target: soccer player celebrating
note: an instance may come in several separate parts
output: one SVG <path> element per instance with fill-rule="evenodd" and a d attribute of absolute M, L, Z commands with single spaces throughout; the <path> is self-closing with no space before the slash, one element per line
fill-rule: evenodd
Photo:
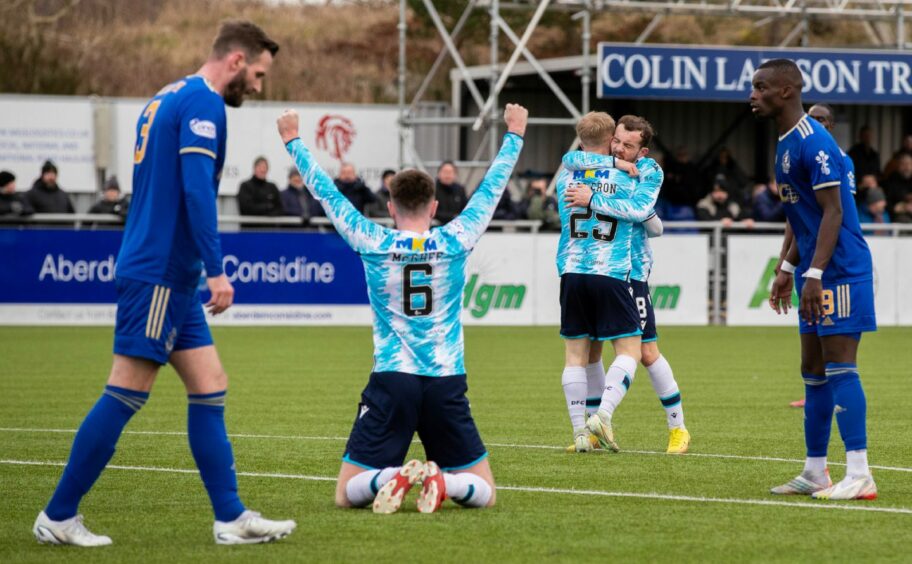
<path fill-rule="evenodd" d="M 117 263 L 116 282 L 118 295 L 113 364 L 106 389 L 78 429 L 67 466 L 48 505 L 39 515 L 32 530 L 40 543 L 98 546 L 111 544 L 111 538 L 88 532 L 76 510 L 82 498 L 89 491 L 113 455 L 120 434 L 132 416 L 145 404 L 161 365 L 171 362 L 188 391 L 188 431 L 190 447 L 215 513 L 213 532 L 217 544 L 245 544 L 271 541 L 289 535 L 296 526 L 294 521 L 270 521 L 245 508 L 239 498 L 234 461 L 224 422 L 227 377 L 219 360 L 196 289 L 204 265 L 211 297 L 206 306 L 213 315 L 225 311 L 233 302 L 233 288 L 223 272 L 216 212 L 216 193 L 225 155 L 226 131 L 225 105 L 240 107 L 246 95 L 261 91 L 263 80 L 279 47 L 254 23 L 232 20 L 222 25 L 209 57 L 197 73 L 164 87 L 145 106 L 138 121 L 134 160 L 133 199 Z"/>
<path fill-rule="evenodd" d="M 874 499 L 878 494 L 868 466 L 866 446 L 866 402 L 855 361 L 862 332 L 876 331 L 871 255 L 860 228 L 849 179 L 839 147 L 823 126 L 804 113 L 801 101 L 802 75 L 793 60 L 773 59 L 759 66 L 753 77 L 750 105 L 756 116 L 774 120 L 779 134 L 776 161 L 776 178 L 794 239 L 782 258 L 782 265 L 772 286 L 770 300 L 778 312 L 786 312 L 790 306 L 795 272 L 803 272 L 798 282 L 800 301 L 801 372 L 805 383 L 806 398 L 804 427 L 807 456 L 803 472 L 791 481 L 770 490 L 775 494 L 809 494 L 818 499 Z M 847 477 L 833 486 L 825 461 L 834 411 L 847 456 Z"/>
<path fill-rule="evenodd" d="M 626 115 L 619 119 L 611 145 L 613 158 L 637 164 L 639 176 L 633 197 L 629 200 L 612 198 L 603 193 L 594 194 L 586 185 L 572 188 L 567 195 L 568 205 L 591 208 L 596 212 L 625 221 L 633 222 L 630 281 L 638 312 L 642 331 L 641 362 L 647 370 L 653 387 L 665 411 L 670 433 L 666 453 L 683 454 L 689 449 L 690 435 L 685 427 L 681 395 L 670 365 L 658 348 L 654 309 L 649 292 L 648 279 L 653 263 L 653 254 L 647 238 L 662 235 L 662 224 L 652 208 L 658 196 L 664 177 L 662 169 L 653 159 L 648 157 L 649 145 L 654 134 L 653 126 L 641 116 Z M 589 394 L 586 401 L 587 407 L 599 407 L 605 378 L 602 362 L 602 342 L 596 341 L 590 345 L 589 363 L 586 368 L 589 385 Z M 574 152 L 564 156 L 563 166 L 570 171 L 613 166 L 612 158 L 592 153 Z M 574 445 L 567 450 L 576 450 Z"/>
<path fill-rule="evenodd" d="M 561 335 L 565 340 L 565 365 L 562 382 L 574 436 L 575 449 L 582 453 L 591 449 L 590 432 L 594 435 L 602 447 L 618 451 L 610 418 L 633 379 L 641 354 L 641 331 L 636 304 L 630 284 L 632 223 L 597 212 L 587 205 L 573 206 L 566 199 L 578 190 L 590 190 L 619 198 L 630 198 L 635 188 L 633 178 L 617 169 L 609 167 L 595 167 L 587 169 L 562 170 L 558 177 L 557 188 L 562 229 L 558 247 L 557 266 L 560 277 Z M 608 156 L 611 165 L 622 164 L 610 156 L 611 142 L 615 132 L 615 121 L 605 112 L 590 112 L 579 121 L 576 130 L 584 152 Z M 602 388 L 597 368 L 591 361 L 592 342 L 612 341 L 616 356 L 608 370 Z M 592 380 L 595 394 L 601 387 L 600 408 L 586 420 L 586 400 Z M 577 188 L 575 184 L 584 184 L 586 188 Z"/>
<path fill-rule="evenodd" d="M 420 512 L 433 513 L 447 497 L 466 507 L 489 507 L 495 503 L 495 486 L 486 451 L 470 413 L 465 372 L 463 332 L 460 317 L 467 258 L 489 224 L 521 151 L 528 115 L 526 108 L 508 103 L 504 116 L 508 131 L 496 158 L 463 212 L 445 226 L 429 230 L 437 208 L 434 180 L 423 172 L 408 169 L 396 175 L 391 182 L 388 208 L 397 228 L 389 229 L 365 219 L 337 189 L 298 137 L 298 115 L 288 110 L 278 120 L 279 132 L 312 194 L 318 199 L 341 236 L 362 257 L 374 320 L 374 366 L 347 444 L 334 498 L 339 507 L 361 507 L 372 503 L 375 513 L 393 513 L 399 509 L 407 492 L 417 483 L 423 483 L 417 504 Z M 413 460 L 403 464 L 416 430 L 424 446 L 427 462 Z"/>

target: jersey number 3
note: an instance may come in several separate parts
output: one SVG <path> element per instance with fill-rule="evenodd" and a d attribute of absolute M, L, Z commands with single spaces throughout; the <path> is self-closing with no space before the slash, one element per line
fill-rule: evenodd
<path fill-rule="evenodd" d="M 417 285 L 413 283 L 413 273 L 419 273 L 429 277 L 432 275 L 432 265 L 425 263 L 406 265 L 403 270 L 403 310 L 406 315 L 411 317 L 424 316 L 428 315 L 432 312 L 433 294 L 431 285 Z"/>
<path fill-rule="evenodd" d="M 162 100 L 154 100 L 146 108 L 142 115 L 143 124 L 140 129 L 139 139 L 134 154 L 134 164 L 138 164 L 142 162 L 144 158 L 147 146 L 149 133 L 158 109 Z"/>

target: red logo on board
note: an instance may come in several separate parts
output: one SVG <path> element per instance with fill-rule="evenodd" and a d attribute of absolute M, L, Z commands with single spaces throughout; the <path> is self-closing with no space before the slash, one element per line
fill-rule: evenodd
<path fill-rule="evenodd" d="M 349 119 L 343 116 L 334 114 L 327 114 L 320 119 L 317 126 L 316 135 L 316 147 L 322 150 L 329 152 L 332 157 L 341 161 L 349 150 L 356 135 L 356 131 L 353 122 Z"/>

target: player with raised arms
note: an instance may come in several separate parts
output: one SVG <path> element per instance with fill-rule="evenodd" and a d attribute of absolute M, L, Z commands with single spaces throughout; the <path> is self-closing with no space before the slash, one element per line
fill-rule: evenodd
<path fill-rule="evenodd" d="M 93 546 L 111 545 L 111 538 L 90 533 L 77 513 L 78 506 L 112 457 L 123 428 L 147 400 L 161 366 L 170 362 L 184 383 L 188 394 L 188 434 L 191 451 L 212 504 L 215 517 L 213 532 L 217 544 L 243 544 L 265 542 L 288 536 L 296 526 L 294 521 L 270 521 L 245 508 L 239 497 L 234 460 L 224 421 L 227 380 L 209 330 L 197 288 L 204 266 L 211 297 L 206 306 L 211 314 L 220 314 L 232 305 L 234 290 L 224 273 L 217 225 L 216 196 L 224 159 L 227 134 L 225 104 L 238 108 L 248 94 L 259 92 L 279 46 L 258 27 L 247 21 L 229 21 L 221 26 L 208 59 L 197 72 L 164 87 L 145 105 L 138 121 L 134 159 L 133 198 L 116 267 L 117 306 L 113 365 L 103 394 L 80 425 L 66 467 L 51 500 L 35 521 L 33 532 L 41 543 Z"/>
<path fill-rule="evenodd" d="M 688 451 L 691 434 L 686 430 L 680 391 L 669 362 L 659 351 L 654 309 L 649 291 L 648 281 L 653 265 L 653 255 L 648 239 L 662 235 L 662 224 L 653 208 L 664 179 L 663 171 L 655 160 L 647 156 L 655 130 L 647 120 L 639 116 L 625 115 L 618 120 L 615 134 L 610 145 L 614 159 L 635 163 L 639 172 L 635 190 L 630 200 L 612 198 L 604 193 L 594 193 L 585 185 L 573 186 L 566 194 L 568 206 L 588 208 L 619 220 L 632 222 L 630 283 L 632 287 L 642 331 L 641 362 L 648 372 L 653 387 L 665 412 L 669 435 L 666 452 L 670 454 L 682 454 Z M 593 341 L 590 347 L 589 363 L 586 368 L 589 385 L 586 407 L 598 409 L 605 378 L 602 362 L 602 341 Z M 566 154 L 562 165 L 569 171 L 614 166 L 611 157 L 578 151 Z M 577 450 L 574 444 L 567 451 Z M 596 385 L 600 379 L 603 386 Z M 598 441 L 590 441 L 596 446 Z"/>
<path fill-rule="evenodd" d="M 374 513 L 393 513 L 399 509 L 407 492 L 417 483 L 423 483 L 417 502 L 420 513 L 434 513 L 447 497 L 466 507 L 489 507 L 495 503 L 495 485 L 484 445 L 470 413 L 465 372 L 463 328 L 460 319 L 468 256 L 489 224 L 522 149 L 528 114 L 526 108 L 508 103 L 504 117 L 508 129 L 499 152 L 463 212 L 444 226 L 430 230 L 437 207 L 434 180 L 424 172 L 410 169 L 396 174 L 391 183 L 388 210 L 395 223 L 394 230 L 371 222 L 357 211 L 318 164 L 299 137 L 298 115 L 288 110 L 278 120 L 279 133 L 313 196 L 318 199 L 341 237 L 360 255 L 364 265 L 373 318 L 374 364 L 345 450 L 334 500 L 339 507 L 363 507 L 373 502 Z M 404 461 L 416 430 L 425 449 L 427 461 Z"/>
<path fill-rule="evenodd" d="M 871 254 L 861 232 L 847 171 L 839 147 L 824 126 L 804 113 L 801 100 L 802 76 L 794 61 L 775 58 L 760 65 L 753 77 L 750 104 L 755 116 L 773 120 L 778 131 L 776 178 L 794 240 L 781 257 L 781 266 L 771 289 L 770 302 L 778 312 L 786 313 L 791 305 L 795 271 L 803 273 L 798 281 L 800 308 L 801 369 L 806 396 L 804 428 L 807 456 L 803 471 L 796 478 L 771 490 L 775 494 L 811 495 L 820 500 L 874 499 L 878 494 L 867 461 L 866 401 L 857 366 L 857 352 L 862 332 L 876 331 Z M 827 467 L 827 451 L 834 412 L 846 450 L 847 470 L 844 480 L 832 485 Z"/>

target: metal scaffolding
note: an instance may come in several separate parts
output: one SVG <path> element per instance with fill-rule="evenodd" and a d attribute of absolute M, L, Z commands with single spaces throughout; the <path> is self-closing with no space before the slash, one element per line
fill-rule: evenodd
<path fill-rule="evenodd" d="M 534 70 L 568 114 L 567 118 L 530 118 L 529 126 L 573 126 L 581 115 L 589 111 L 593 67 L 590 51 L 592 14 L 603 11 L 654 14 L 635 42 L 644 43 L 665 17 L 674 15 L 721 16 L 751 18 L 755 27 L 788 21 L 796 22 L 779 46 L 789 45 L 798 40 L 802 46 L 807 46 L 810 20 L 853 18 L 861 21 L 872 44 L 877 47 L 904 50 L 912 47 L 906 39 L 906 19 L 912 17 L 912 0 L 468 0 L 463 12 L 451 29 L 447 29 L 432 0 L 422 0 L 422 4 L 434 24 L 444 46 L 411 100 L 407 101 L 407 1 L 399 0 L 399 165 L 425 169 L 440 162 L 422 159 L 415 142 L 415 128 L 423 126 L 453 126 L 485 132 L 473 158 L 455 164 L 468 168 L 486 167 L 498 150 L 498 129 L 500 120 L 499 95 L 522 57 Z M 581 67 L 579 71 L 582 91 L 578 106 L 569 98 L 538 59 L 526 47 L 547 10 L 570 11 L 581 26 Z M 448 58 L 452 59 L 461 80 L 453 85 L 455 101 L 463 84 L 479 110 L 475 117 L 416 117 L 416 110 L 441 66 Z M 469 17 L 477 10 L 485 10 L 490 18 L 490 68 L 487 97 L 483 96 L 455 44 Z M 500 15 L 504 10 L 532 10 L 533 14 L 520 37 Z M 501 65 L 498 56 L 502 34 L 513 46 L 512 55 Z M 486 148 L 487 159 L 479 160 Z M 461 109 L 457 107 L 455 113 L 459 116 Z M 571 150 L 579 143 L 576 139 Z"/>

